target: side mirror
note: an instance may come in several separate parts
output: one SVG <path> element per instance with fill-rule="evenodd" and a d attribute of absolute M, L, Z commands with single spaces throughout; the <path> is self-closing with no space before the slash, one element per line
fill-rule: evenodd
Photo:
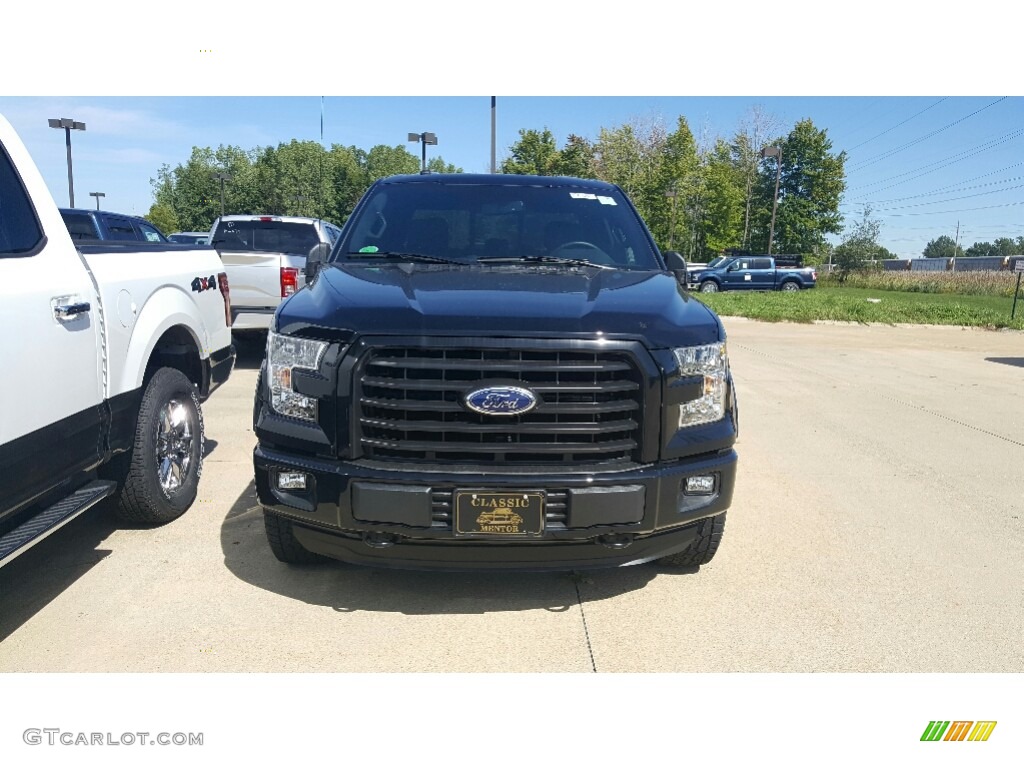
<path fill-rule="evenodd" d="M 326 262 L 331 250 L 331 245 L 327 243 L 317 243 L 310 251 L 307 257 L 305 269 L 305 282 L 308 286 L 317 275 L 324 262 Z"/>
<path fill-rule="evenodd" d="M 663 254 L 667 265 L 668 269 L 674 273 L 678 281 L 685 287 L 688 283 L 688 278 L 686 262 L 684 257 L 679 252 L 673 251 L 668 251 Z"/>

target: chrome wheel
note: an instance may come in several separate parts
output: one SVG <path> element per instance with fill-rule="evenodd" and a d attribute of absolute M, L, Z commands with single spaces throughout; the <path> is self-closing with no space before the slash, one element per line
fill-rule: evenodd
<path fill-rule="evenodd" d="M 176 399 L 172 399 L 161 407 L 158 414 L 156 448 L 158 481 L 164 495 L 169 498 L 187 481 L 192 461 L 194 426 L 194 416 L 188 405 Z"/>
<path fill-rule="evenodd" d="M 801 288 L 797 283 L 793 282 L 787 282 L 782 285 L 782 291 L 797 291 Z"/>
<path fill-rule="evenodd" d="M 708 281 L 700 285 L 700 292 L 711 293 L 718 291 L 718 287 L 716 283 L 712 281 Z"/>

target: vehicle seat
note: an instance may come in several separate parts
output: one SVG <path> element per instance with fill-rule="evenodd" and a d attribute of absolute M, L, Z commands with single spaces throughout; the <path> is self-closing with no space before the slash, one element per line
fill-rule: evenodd
<path fill-rule="evenodd" d="M 447 223 L 443 218 L 434 217 L 422 219 L 415 219 L 411 221 L 404 243 L 403 248 L 410 252 L 438 256 L 445 256 L 449 249 L 449 232 Z"/>

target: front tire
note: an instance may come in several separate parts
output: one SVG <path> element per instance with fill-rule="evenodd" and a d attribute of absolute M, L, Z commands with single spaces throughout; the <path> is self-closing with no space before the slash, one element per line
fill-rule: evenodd
<path fill-rule="evenodd" d="M 201 474 L 205 439 L 203 417 L 196 387 L 181 371 L 170 368 L 159 368 L 149 381 L 142 397 L 132 450 L 116 458 L 112 468 L 121 487 L 117 516 L 129 522 L 155 524 L 167 523 L 181 516 L 195 501 Z"/>
<path fill-rule="evenodd" d="M 723 513 L 700 521 L 697 525 L 697 536 L 691 544 L 683 551 L 660 558 L 656 561 L 660 564 L 675 566 L 693 567 L 707 564 L 712 560 L 716 553 L 724 534 L 724 530 L 727 513 Z"/>
<path fill-rule="evenodd" d="M 719 291 L 718 285 L 713 280 L 709 280 L 704 282 L 700 284 L 700 292 L 705 293 L 714 293 Z"/>
<path fill-rule="evenodd" d="M 279 561 L 289 564 L 310 564 L 326 562 L 329 558 L 308 550 L 295 538 L 291 521 L 274 513 L 264 510 L 264 521 L 266 536 L 272 552 Z"/>

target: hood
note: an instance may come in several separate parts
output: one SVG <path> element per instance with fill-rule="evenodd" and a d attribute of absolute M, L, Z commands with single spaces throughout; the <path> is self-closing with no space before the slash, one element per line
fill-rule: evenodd
<path fill-rule="evenodd" d="M 368 334 L 567 337 L 590 338 L 599 337 L 641 340 L 651 349 L 703 344 L 721 339 L 720 321 L 708 308 L 684 292 L 670 273 L 540 265 L 475 266 L 393 263 L 325 265 L 312 285 L 290 297 L 277 312 L 277 328 L 284 333 L 328 331 L 331 337 Z"/>

